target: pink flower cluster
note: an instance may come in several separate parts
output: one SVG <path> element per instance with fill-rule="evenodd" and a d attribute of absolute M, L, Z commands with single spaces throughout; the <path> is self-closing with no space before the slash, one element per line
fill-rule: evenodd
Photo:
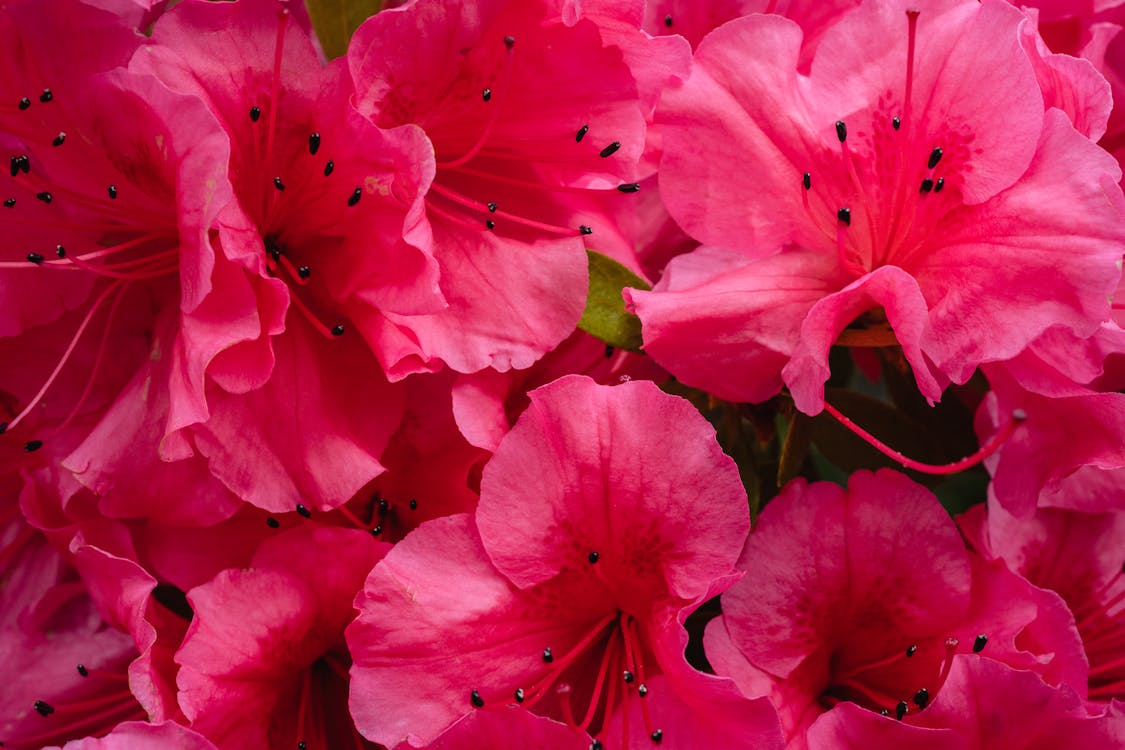
<path fill-rule="evenodd" d="M 1125 747 L 1125 199 L 1125 3 L 981 0 L 421 0 L 384 3 L 329 61 L 321 0 L 0 0 L 0 142 L 11 168 L 0 176 L 0 741 L 4 750 L 654 750 L 1048 750 Z"/>

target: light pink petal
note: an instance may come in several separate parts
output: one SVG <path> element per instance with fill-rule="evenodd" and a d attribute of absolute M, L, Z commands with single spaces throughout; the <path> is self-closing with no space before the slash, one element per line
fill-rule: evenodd
<path fill-rule="evenodd" d="M 44 748 L 44 750 L 216 750 L 215 746 L 203 736 L 188 728 L 171 722 L 152 724 L 141 722 L 126 722 L 119 725 L 109 734 L 101 738 L 87 738 L 66 743 L 63 747 Z"/>
<path fill-rule="evenodd" d="M 458 721 L 431 743 L 425 746 L 429 750 L 522 750 L 529 747 L 538 750 L 588 750 L 591 739 L 583 732 L 576 731 L 564 725 L 515 706 L 493 710 L 475 711 Z M 414 746 L 404 743 L 395 750 L 411 750 Z"/>
<path fill-rule="evenodd" d="M 737 252 L 705 247 L 671 261 L 662 280 L 652 292 L 626 288 L 625 298 L 641 319 L 645 351 L 687 385 L 702 388 L 720 397 L 735 401 L 761 402 L 775 395 L 781 387 L 781 371 L 798 344 L 802 322 L 815 303 L 844 284 L 834 259 L 816 253 L 792 251 L 751 262 Z"/>
<path fill-rule="evenodd" d="M 636 381 L 613 387 L 599 386 L 590 379 L 571 375 L 530 393 L 532 404 L 502 442 L 484 472 L 477 520 L 485 547 L 499 570 L 521 588 L 528 588 L 569 570 L 591 576 L 588 555 L 598 553 L 599 578 L 618 583 L 619 595 L 638 604 L 637 612 L 646 611 L 646 603 L 672 597 L 691 601 L 705 592 L 713 579 L 730 573 L 749 528 L 743 488 L 733 461 L 721 452 L 711 427 L 687 401 L 664 394 L 653 383 Z"/>

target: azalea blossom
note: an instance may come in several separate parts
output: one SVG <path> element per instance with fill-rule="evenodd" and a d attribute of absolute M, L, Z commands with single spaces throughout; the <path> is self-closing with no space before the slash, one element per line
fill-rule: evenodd
<path fill-rule="evenodd" d="M 719 674 L 732 676 L 747 695 L 769 695 L 777 706 L 790 748 L 812 747 L 816 726 L 839 711 L 857 708 L 898 719 L 927 711 L 931 701 L 940 697 L 958 655 L 979 654 L 1016 668 L 1036 672 L 1052 685 L 1067 684 L 1080 697 L 1085 691 L 1086 661 L 1070 615 L 1059 596 L 1036 588 L 1001 566 L 969 554 L 951 519 L 930 492 L 895 471 L 853 473 L 846 489 L 832 483 L 795 480 L 766 507 L 743 553 L 741 565 L 754 573 L 735 584 L 723 597 L 723 615 L 708 625 L 705 642 L 708 658 Z"/>
<path fill-rule="evenodd" d="M 964 383 L 980 363 L 1013 358 L 1050 326 L 1066 326 L 1082 337 L 1092 334 L 1109 315 L 1108 296 L 1120 278 L 1118 263 L 1125 234 L 1117 165 L 1056 108 L 1044 109 L 1044 93 L 1023 42 L 1024 14 L 1002 2 L 867 2 L 826 31 L 807 76 L 796 71 L 802 32 L 782 17 L 753 15 L 725 24 L 699 45 L 690 81 L 667 91 L 657 118 L 665 141 L 660 185 L 671 214 L 705 247 L 672 262 L 653 292 L 626 291 L 644 325 L 645 349 L 682 381 L 736 401 L 762 401 L 786 385 L 800 410 L 814 415 L 822 408 L 830 345 L 901 346 L 922 394 L 934 402 L 948 383 Z M 1047 195 L 1052 210 L 1040 210 Z"/>
<path fill-rule="evenodd" d="M 429 744 L 467 714 L 516 706 L 565 724 L 591 747 L 695 747 L 698 741 L 724 747 L 779 747 L 776 719 L 767 702 L 742 699 L 730 682 L 697 672 L 684 660 L 686 614 L 735 580 L 732 565 L 749 527 L 745 497 L 733 463 L 718 450 L 712 431 L 689 405 L 641 381 L 608 388 L 573 375 L 531 392 L 531 406 L 502 441 L 484 471 L 476 516 L 456 515 L 424 523 L 394 547 L 372 572 L 356 604 L 362 612 L 346 633 L 353 657 L 351 709 L 362 735 L 387 746 Z M 575 419 L 579 407 L 593 418 Z"/>

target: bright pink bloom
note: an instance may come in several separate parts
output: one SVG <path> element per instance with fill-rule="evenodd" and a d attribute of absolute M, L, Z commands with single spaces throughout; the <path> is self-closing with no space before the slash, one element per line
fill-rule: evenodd
<path fill-rule="evenodd" d="M 169 722 L 158 724 L 152 724 L 141 722 L 125 722 L 116 727 L 113 732 L 101 738 L 86 738 L 66 743 L 63 747 L 44 748 L 44 750 L 216 750 L 215 746 L 201 735 L 181 725 Z"/>
<path fill-rule="evenodd" d="M 0 661 L 4 666 L 4 679 L 0 681 L 0 739 L 6 750 L 38 750 L 46 745 L 88 735 L 104 734 L 121 721 L 144 718 L 144 711 L 130 692 L 126 666 L 138 653 L 132 639 L 103 620 L 71 566 L 17 515 L 5 513 L 7 519 L 0 524 Z"/>
<path fill-rule="evenodd" d="M 1002 559 L 1014 571 L 1038 586 L 1055 591 L 1062 596 L 1073 613 L 1090 666 L 1088 698 L 1093 702 L 1108 702 L 1113 699 L 1125 700 L 1125 603 L 1125 510 L 1109 513 L 1085 513 L 1040 507 L 1031 518 L 1018 519 L 996 504 L 990 504 L 986 515 L 984 506 L 978 506 L 958 519 L 968 538 L 984 554 Z M 1117 494 L 1125 496 L 1125 489 L 1118 485 Z"/>
<path fill-rule="evenodd" d="M 846 703 L 888 715 L 923 713 L 930 700 L 940 695 L 956 654 L 978 652 L 1016 668 L 1037 671 L 1051 684 L 1065 683 L 1085 689 L 1086 663 L 1069 613 L 1057 595 L 1034 587 L 1002 566 L 969 554 L 952 520 L 930 492 L 895 471 L 853 473 L 847 489 L 834 484 L 794 481 L 765 508 L 743 554 L 742 567 L 753 572 L 723 595 L 723 616 L 709 624 L 705 639 L 708 657 L 718 673 L 733 676 L 747 695 L 770 694 L 777 707 L 791 748 L 805 748 L 810 727 Z"/>
<path fill-rule="evenodd" d="M 504 709 L 472 712 L 455 723 L 438 738 L 427 746 L 427 750 L 508 750 L 512 748 L 534 748 L 538 750 L 588 750 L 590 742 L 589 738 L 576 733 L 564 724 L 534 714 L 517 707 L 509 707 Z M 409 750 L 411 746 L 404 742 L 394 750 Z"/>
<path fill-rule="evenodd" d="M 1125 476 L 1125 393 L 1102 393 L 1081 388 L 1049 398 L 1024 389 L 1007 373 L 991 370 L 989 376 L 993 389 L 981 404 L 976 417 L 976 431 L 983 441 L 994 434 L 1014 411 L 1022 411 L 1026 418 L 1005 442 L 997 454 L 984 463 L 994 478 L 989 490 L 995 500 L 1009 512 L 1021 517 L 1029 517 L 1037 506 L 1059 507 L 1092 512 L 1125 509 L 1125 496 L 1119 491 Z M 1057 377 L 1049 376 L 1049 382 L 1056 383 Z"/>
<path fill-rule="evenodd" d="M 583 213 L 584 200 L 610 195 L 616 205 L 627 203 L 639 177 L 637 163 L 646 145 L 646 119 L 666 78 L 685 71 L 688 61 L 686 43 L 651 39 L 629 24 L 639 4 L 592 3 L 592 12 L 561 0 L 460 2 L 416 2 L 374 15 L 354 34 L 348 54 L 359 110 L 382 128 L 416 123 L 431 142 L 438 171 L 426 197 L 426 218 L 408 238 L 433 256 L 439 267 L 442 310 L 405 315 L 389 309 L 366 322 L 383 346 L 377 352 L 391 377 L 440 368 L 442 361 L 457 371 L 524 369 L 571 333 L 583 309 L 587 278 L 583 236 L 603 232 L 603 225 Z"/>
<path fill-rule="evenodd" d="M 945 686 L 928 709 L 901 722 L 845 704 L 825 716 L 809 733 L 810 747 L 832 750 L 990 750 L 1057 750 L 1061 748 L 1117 748 L 1125 746 L 1125 715 L 1118 706 L 1100 716 L 1088 717 L 1077 694 L 1065 688 L 1050 688 L 1033 673 L 1016 670 L 986 658 L 969 655 L 955 656 Z"/>
<path fill-rule="evenodd" d="M 671 213 L 705 248 L 673 261 L 654 292 L 627 291 L 644 324 L 646 350 L 683 381 L 732 400 L 762 400 L 787 384 L 802 412 L 821 410 L 830 347 L 856 319 L 900 343 L 924 396 L 937 401 L 948 382 L 964 383 L 981 363 L 1014 357 L 1050 326 L 1065 326 L 1084 338 L 1109 316 L 1108 294 L 1116 287 L 1125 228 L 1117 164 L 1073 127 L 1066 113 L 1044 107 L 1044 96 L 1023 42 L 1024 14 L 1004 3 L 943 0 L 921 3 L 869 1 L 826 32 L 807 78 L 796 71 L 802 35 L 795 24 L 774 16 L 751 16 L 724 25 L 700 45 L 690 81 L 667 93 L 658 119 L 665 140 L 660 187 Z"/>
<path fill-rule="evenodd" d="M 354 659 L 351 709 L 364 736 L 387 745 L 430 743 L 458 719 L 478 709 L 504 710 L 513 704 L 570 725 L 578 736 L 594 736 L 607 747 L 696 747 L 695 738 L 713 739 L 719 747 L 779 747 L 776 718 L 766 702 L 742 699 L 729 682 L 697 672 L 684 660 L 686 615 L 732 582 L 734 561 L 750 526 L 743 491 L 734 463 L 720 451 L 711 428 L 687 402 L 664 394 L 652 383 L 635 382 L 609 388 L 573 375 L 533 391 L 531 404 L 485 467 L 477 515 L 454 516 L 425 523 L 398 544 L 372 572 L 357 603 L 362 612 L 346 634 Z"/>
<path fill-rule="evenodd" d="M 180 704 L 192 727 L 224 749 L 279 747 L 295 748 L 303 740 L 312 748 L 349 747 L 358 741 L 346 710 L 350 659 L 343 643 L 344 628 L 355 614 L 351 603 L 372 565 L 391 547 L 360 531 L 306 527 L 283 533 L 260 546 L 249 569 L 223 571 L 216 579 L 187 593 L 195 614 L 182 646 L 174 658 L 181 666 L 177 680 Z"/>

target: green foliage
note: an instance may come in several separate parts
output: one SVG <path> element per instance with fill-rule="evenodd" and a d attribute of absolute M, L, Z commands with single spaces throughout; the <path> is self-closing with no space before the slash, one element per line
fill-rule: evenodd
<path fill-rule="evenodd" d="M 307 0 L 307 5 L 314 28 L 324 50 L 329 58 L 335 58 L 345 54 L 350 39 L 355 30 L 362 22 L 382 9 L 382 0 Z"/>
<path fill-rule="evenodd" d="M 615 347 L 632 351 L 639 351 L 642 345 L 641 324 L 638 316 L 626 311 L 621 293 L 623 288 L 651 289 L 646 282 L 627 268 L 608 257 L 587 249 L 589 269 L 589 290 L 585 309 L 578 325 L 580 329 Z"/>

